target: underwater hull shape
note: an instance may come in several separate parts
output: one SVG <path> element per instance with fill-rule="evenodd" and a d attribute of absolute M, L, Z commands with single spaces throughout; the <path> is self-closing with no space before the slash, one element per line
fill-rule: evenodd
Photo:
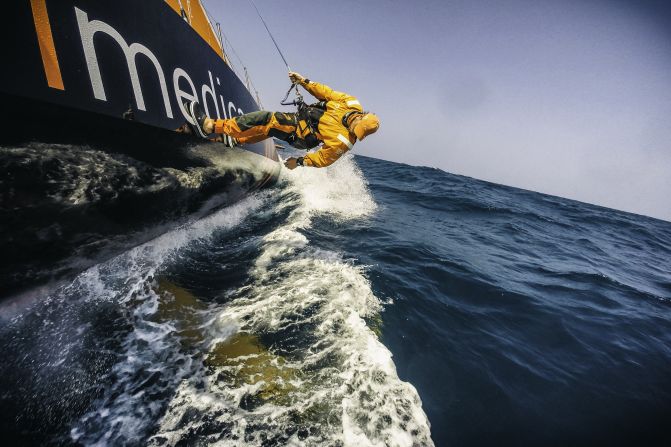
<path fill-rule="evenodd" d="M 172 8 L 161 0 L 79 1 L 17 0 L 5 5 L 6 26 L 0 30 L 4 42 L 11 42 L 3 56 L 6 68 L 0 71 L 0 122 L 0 250 L 5 254 L 0 261 L 0 299 L 66 280 L 82 270 L 180 225 L 234 202 L 257 189 L 273 184 L 279 175 L 281 165 L 272 140 L 232 149 L 173 131 L 187 122 L 182 103 L 194 99 L 204 104 L 210 115 L 224 118 L 259 109 L 251 95 L 220 56 Z"/>

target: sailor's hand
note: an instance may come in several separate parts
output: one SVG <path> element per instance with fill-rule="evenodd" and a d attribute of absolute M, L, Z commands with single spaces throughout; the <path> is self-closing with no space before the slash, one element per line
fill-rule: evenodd
<path fill-rule="evenodd" d="M 291 157 L 286 160 L 284 164 L 286 168 L 290 169 L 291 170 L 295 169 L 298 165 L 297 162 L 297 158 L 293 157 Z"/>
<path fill-rule="evenodd" d="M 302 75 L 296 72 L 289 71 L 289 77 L 292 83 L 294 84 L 298 84 L 302 83 L 305 79 Z"/>

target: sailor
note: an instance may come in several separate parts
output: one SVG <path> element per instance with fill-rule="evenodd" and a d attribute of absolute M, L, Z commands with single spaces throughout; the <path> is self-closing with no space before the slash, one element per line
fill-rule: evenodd
<path fill-rule="evenodd" d="M 307 150 L 323 144 L 320 149 L 300 157 L 291 157 L 286 160 L 285 166 L 292 170 L 299 166 L 322 167 L 330 165 L 352 148 L 356 142 L 377 131 L 379 127 L 379 119 L 375 114 L 364 111 L 356 97 L 333 90 L 329 87 L 307 79 L 295 72 L 290 72 L 289 77 L 292 82 L 301 85 L 320 102 L 310 105 L 300 105 L 297 113 L 261 111 L 253 112 L 229 119 L 212 119 L 206 116 L 197 102 L 191 102 L 187 108 L 190 116 L 196 125 L 192 126 L 194 132 L 204 138 L 213 133 L 223 135 L 223 140 L 229 147 L 237 144 L 254 143 L 272 137 L 286 141 L 294 147 Z"/>

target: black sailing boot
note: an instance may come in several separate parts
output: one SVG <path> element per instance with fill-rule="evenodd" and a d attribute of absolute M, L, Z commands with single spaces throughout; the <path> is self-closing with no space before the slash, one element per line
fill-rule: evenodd
<path fill-rule="evenodd" d="M 187 112 L 192 122 L 188 123 L 194 135 L 200 136 L 202 138 L 206 139 L 208 134 L 205 131 L 203 127 L 205 120 L 207 117 L 198 102 L 192 101 L 186 105 Z"/>
<path fill-rule="evenodd" d="M 223 134 L 223 142 L 226 147 L 232 148 L 238 146 L 239 143 L 238 143 L 237 139 L 225 134 Z"/>

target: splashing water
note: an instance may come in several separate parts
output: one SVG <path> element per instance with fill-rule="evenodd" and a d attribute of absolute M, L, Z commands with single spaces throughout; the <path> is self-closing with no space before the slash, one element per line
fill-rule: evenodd
<path fill-rule="evenodd" d="M 312 249 L 304 232 L 310 233 L 312 217 L 325 213 L 343 223 L 370 215 L 376 207 L 369 194 L 364 180 L 351 158 L 345 158 L 333 170 L 308 170 L 287 173 L 287 194 L 296 196 L 298 204 L 284 224 L 264 237 L 248 284 L 233 293 L 234 299 L 222 310 L 217 310 L 213 323 L 213 335 L 206 363 L 208 367 L 198 387 L 187 381 L 182 383 L 152 440 L 158 445 L 201 440 L 233 445 L 257 445 L 264 443 L 314 445 L 431 445 L 428 424 L 415 389 L 398 379 L 389 351 L 380 343 L 365 319 L 375 320 L 381 309 L 380 302 L 373 294 L 361 268 L 339 257 L 337 253 Z M 273 356 L 267 365 L 246 372 L 249 377 L 240 377 L 240 365 L 268 354 L 257 351 L 234 360 L 220 353 L 229 349 L 231 330 L 265 339 Z M 201 427 L 211 425 L 227 427 L 225 437 L 220 431 L 196 434 L 191 426 L 182 424 L 187 416 Z"/>
<path fill-rule="evenodd" d="M 365 268 L 334 250 L 317 249 L 309 242 L 325 233 L 313 225 L 316 220 L 334 225 L 351 225 L 374 214 L 377 208 L 352 157 L 345 157 L 328 170 L 305 169 L 284 173 L 280 185 L 155 240 L 83 273 L 72 283 L 14 319 L 3 329 L 6 340 L 14 340 L 35 326 L 36 315 L 48 324 L 31 336 L 42 375 L 61 378 L 53 383 L 35 380 L 32 386 L 47 395 L 57 383 L 81 385 L 78 407 L 71 404 L 75 391 L 60 395 L 55 405 L 65 416 L 52 424 L 47 440 L 91 445 L 132 444 L 168 445 L 204 443 L 222 445 L 431 445 L 429 425 L 414 387 L 399 380 L 390 353 L 378 339 L 382 308 L 365 275 Z M 220 273 L 228 268 L 243 276 L 238 286 L 219 280 L 216 289 L 202 297 L 170 280 L 171 271 L 186 271 L 197 276 L 210 269 Z M 32 391 L 16 401 L 40 409 L 39 403 L 30 401 Z"/>

